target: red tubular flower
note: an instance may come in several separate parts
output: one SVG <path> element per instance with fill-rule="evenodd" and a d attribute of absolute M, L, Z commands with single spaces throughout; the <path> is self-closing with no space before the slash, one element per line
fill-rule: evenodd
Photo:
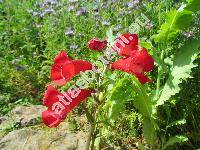
<path fill-rule="evenodd" d="M 124 46 L 126 47 L 122 47 L 118 53 L 120 56 L 124 56 L 126 58 L 130 56 L 133 56 L 135 52 L 136 53 L 138 49 L 138 46 L 128 45 Z"/>
<path fill-rule="evenodd" d="M 124 34 L 122 35 L 115 40 L 115 46 L 111 48 L 115 51 L 118 51 L 119 55 L 123 56 L 127 56 L 128 52 L 129 54 L 130 52 L 131 51 L 127 51 L 127 55 L 126 52 L 127 47 L 126 46 L 130 47 L 132 48 L 131 49 L 138 45 L 138 36 L 135 34 Z M 128 49 L 129 50 L 130 50 L 130 48 Z"/>
<path fill-rule="evenodd" d="M 57 127 L 62 121 L 62 120 L 59 115 L 58 115 L 51 110 L 47 109 L 47 110 L 42 112 L 42 119 L 43 123 L 49 127 Z"/>
<path fill-rule="evenodd" d="M 69 58 L 64 50 L 62 50 L 59 54 L 55 56 L 54 60 L 54 64 L 60 66 L 66 64 L 66 63 L 71 61 L 71 59 Z"/>
<path fill-rule="evenodd" d="M 95 39 L 91 39 L 88 43 L 89 48 L 92 50 L 98 51 L 102 51 L 106 46 L 107 45 L 107 41 L 105 39 L 104 41 L 94 38 Z"/>
<path fill-rule="evenodd" d="M 52 85 L 48 86 L 44 96 L 43 99 L 43 104 L 48 107 L 48 109 L 42 113 L 42 119 L 45 125 L 49 126 L 50 127 L 55 127 L 59 125 L 66 117 L 68 113 L 69 112 L 74 109 L 77 105 L 85 99 L 90 96 L 93 91 L 92 90 L 82 89 L 73 89 L 67 92 L 63 93 L 59 93 Z"/>
<path fill-rule="evenodd" d="M 61 53 L 56 56 L 54 60 L 54 64 L 51 70 L 51 79 L 55 84 L 59 85 L 63 85 L 68 81 L 72 79 L 73 77 L 74 76 L 80 73 L 81 71 L 92 70 L 92 64 L 86 61 L 80 60 L 71 60 L 67 55 L 65 51 L 61 51 Z"/>
<path fill-rule="evenodd" d="M 135 63 L 140 64 L 138 65 L 142 66 L 144 72 L 149 72 L 153 69 L 154 65 L 154 60 L 153 58 L 148 52 L 145 48 L 140 48 L 139 46 L 138 50 L 133 54 L 129 56 L 134 57 L 134 59 Z"/>
<path fill-rule="evenodd" d="M 148 72 L 152 70 L 154 65 L 154 61 L 152 57 L 153 56 L 150 56 L 145 48 L 140 49 L 134 50 L 134 53 L 131 53 L 131 56 L 127 58 L 123 59 L 119 59 L 119 60 L 113 63 L 112 62 L 111 68 L 114 69 L 120 70 L 131 74 L 134 74 L 142 84 L 152 81 L 144 74 L 144 72 Z"/>

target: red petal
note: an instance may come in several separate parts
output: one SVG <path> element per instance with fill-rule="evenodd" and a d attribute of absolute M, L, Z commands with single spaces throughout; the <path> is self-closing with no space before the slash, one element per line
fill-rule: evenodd
<path fill-rule="evenodd" d="M 72 89 L 71 91 L 64 93 L 60 93 L 52 86 L 48 86 L 44 96 L 43 98 L 43 102 L 48 108 L 48 110 L 47 110 L 42 113 L 42 117 L 43 121 L 46 125 L 50 127 L 54 127 L 58 125 L 61 121 L 65 119 L 68 113 L 72 110 L 81 102 L 85 99 L 90 96 L 93 91 L 92 90 L 80 89 Z M 56 111 L 57 109 L 57 113 Z"/>
<path fill-rule="evenodd" d="M 51 74 L 50 77 L 53 82 L 58 85 L 63 85 L 67 82 L 66 81 L 63 75 L 62 74 L 62 67 L 55 65 L 54 64 L 51 70 Z"/>
<path fill-rule="evenodd" d="M 76 74 L 79 74 L 81 71 L 92 70 L 92 64 L 86 61 L 82 60 L 73 60 L 73 62 L 75 69 Z"/>
<path fill-rule="evenodd" d="M 115 42 L 116 46 L 121 49 L 124 47 L 123 44 L 126 45 L 130 45 L 134 46 L 138 45 L 138 36 L 135 34 L 123 34 L 123 35 L 117 38 Z M 118 42 L 120 41 L 123 43 Z"/>
<path fill-rule="evenodd" d="M 47 109 L 46 111 L 42 112 L 42 117 L 43 123 L 49 127 L 56 127 L 61 123 L 63 119 L 60 119 L 59 115 L 55 114 L 52 110 Z"/>
<path fill-rule="evenodd" d="M 48 107 L 51 107 L 53 104 L 54 103 L 58 101 L 58 96 L 60 93 L 51 85 L 49 85 L 49 87 L 48 85 L 44 95 L 43 100 L 43 104 Z"/>
<path fill-rule="evenodd" d="M 62 52 L 55 57 L 55 63 L 52 68 L 51 71 L 51 79 L 54 83 L 58 85 L 62 85 L 66 84 L 66 82 L 71 80 L 73 77 L 74 76 L 80 73 L 81 71 L 92 70 L 92 64 L 86 61 L 80 60 L 70 60 L 67 55 L 63 50 Z"/>
<path fill-rule="evenodd" d="M 54 60 L 54 64 L 51 70 L 51 79 L 55 84 L 59 85 L 63 85 L 67 82 L 66 81 L 63 75 L 62 74 L 62 66 L 68 64 L 70 64 L 72 61 L 67 55 L 65 51 L 61 51 L 58 55 L 55 56 Z"/>
<path fill-rule="evenodd" d="M 128 57 L 134 55 L 138 50 L 138 46 L 128 45 L 124 46 L 126 47 L 121 48 L 120 52 L 119 50 L 119 55 L 122 56 Z"/>
<path fill-rule="evenodd" d="M 134 64 L 134 59 L 131 57 L 124 59 L 120 59 L 117 61 L 113 63 L 112 62 L 111 68 L 114 69 L 120 70 L 123 71 L 130 73 L 141 73 L 143 71 L 141 66 L 140 66 L 136 64 Z"/>
<path fill-rule="evenodd" d="M 65 51 L 61 51 L 58 55 L 55 56 L 54 60 L 54 64 L 55 64 L 59 66 L 61 66 L 65 64 L 70 61 L 72 60 L 68 57 L 66 52 Z"/>
<path fill-rule="evenodd" d="M 126 38 L 130 43 L 127 45 L 131 45 L 134 46 L 138 45 L 138 38 L 137 34 L 123 34 L 122 36 Z M 124 39 L 122 37 L 119 38 Z"/>
<path fill-rule="evenodd" d="M 63 66 L 62 65 L 61 73 L 64 78 L 65 82 L 66 82 L 70 81 L 73 77 L 74 76 L 76 75 L 75 71 L 75 67 L 73 61 L 71 61 L 71 62 Z"/>
<path fill-rule="evenodd" d="M 145 48 L 141 48 L 143 49 L 137 51 L 136 53 L 132 54 L 132 58 L 133 56 L 134 58 L 135 63 L 141 66 L 142 66 L 144 72 L 148 72 L 152 70 L 154 66 L 154 61 L 153 57 L 149 54 Z"/>
<path fill-rule="evenodd" d="M 80 60 L 73 60 L 72 63 L 64 65 L 62 69 L 62 74 L 64 77 L 66 81 L 67 81 L 71 80 L 74 76 L 78 74 L 82 71 L 83 72 L 87 70 L 92 70 L 92 64 L 86 61 Z"/>
<path fill-rule="evenodd" d="M 80 89 L 81 91 L 76 98 L 73 99 L 72 97 L 72 101 L 69 106 L 70 110 L 74 109 L 77 105 L 88 97 L 92 95 L 90 94 L 94 92 L 91 90 L 84 89 Z M 69 96 L 71 97 L 72 94 L 68 93 Z M 70 93 L 72 93 L 76 90 L 72 90 L 72 92 Z"/>
<path fill-rule="evenodd" d="M 131 74 L 135 75 L 142 84 L 149 82 L 151 82 L 151 80 L 145 75 L 144 75 L 143 71 L 143 67 L 137 64 L 135 64 L 135 61 L 133 57 L 130 57 L 126 59 L 120 59 L 117 61 L 113 63 L 112 62 L 111 68 L 114 69 L 120 70 Z"/>
<path fill-rule="evenodd" d="M 142 84 L 143 84 L 151 82 L 152 81 L 148 78 L 149 77 L 144 74 L 142 72 L 141 74 L 136 73 L 134 74 L 138 79 Z"/>
<path fill-rule="evenodd" d="M 103 41 L 98 39 L 93 38 L 95 39 L 91 39 L 88 43 L 89 48 L 93 50 L 100 51 L 104 49 L 106 47 L 107 41 Z"/>

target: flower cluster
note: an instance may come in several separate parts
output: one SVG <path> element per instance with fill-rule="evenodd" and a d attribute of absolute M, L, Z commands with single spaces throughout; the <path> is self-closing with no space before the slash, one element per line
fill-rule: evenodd
<path fill-rule="evenodd" d="M 79 103 L 85 99 L 90 96 L 93 91 L 93 90 L 84 89 L 78 88 L 75 86 L 69 88 L 67 92 L 60 93 L 52 85 L 49 85 L 44 95 L 43 100 L 43 104 L 48 107 L 48 109 L 42 113 L 42 119 L 45 124 L 50 127 L 55 127 L 61 123 L 66 117 L 68 112 L 69 112 L 75 108 Z M 88 70 L 92 70 L 92 64 L 86 61 L 80 60 L 71 60 L 67 55 L 65 51 L 61 51 L 54 59 L 54 63 L 51 70 L 51 79 L 55 85 L 63 85 L 70 81 L 73 77 L 81 72 L 84 72 Z"/>
<path fill-rule="evenodd" d="M 150 55 L 146 49 L 139 46 L 138 43 L 138 36 L 135 34 L 124 34 L 116 38 L 115 43 L 111 48 L 112 48 L 112 50 L 117 52 L 122 58 L 116 61 L 111 63 L 111 69 L 119 70 L 135 75 L 142 84 L 147 83 L 152 81 L 145 75 L 145 72 L 150 72 L 153 68 L 154 64 L 154 60 L 152 56 Z M 90 49 L 98 51 L 102 50 L 106 47 L 106 43 L 105 41 L 97 40 L 96 38 L 89 41 L 89 47 Z"/>
<path fill-rule="evenodd" d="M 115 41 L 115 43 L 112 47 L 112 52 L 116 51 L 121 58 L 114 62 L 110 62 L 111 66 L 110 69 L 113 69 L 123 71 L 135 75 L 142 84 L 152 81 L 145 74 L 145 72 L 149 72 L 153 69 L 154 61 L 151 55 L 149 55 L 146 49 L 139 46 L 138 43 L 138 36 L 135 34 L 124 34 L 118 37 Z M 94 90 L 85 89 L 85 87 L 79 88 L 75 86 L 69 88 L 67 92 L 60 93 L 53 85 L 49 85 L 44 95 L 43 100 L 43 104 L 49 108 L 42 113 L 42 119 L 45 124 L 50 127 L 56 127 L 59 123 L 65 119 L 68 113 L 72 110 L 81 102 L 92 94 Z M 78 74 L 82 72 L 91 71 L 97 73 L 94 66 L 89 62 L 82 60 L 73 60 L 68 57 L 65 51 L 61 51 L 58 55 L 56 55 L 54 59 L 54 63 L 51 70 L 51 79 L 53 83 L 60 86 L 65 84 Z M 89 48 L 96 51 L 102 51 L 106 48 L 107 44 L 107 40 L 99 40 L 95 38 L 89 41 L 88 44 Z M 92 77 L 95 78 L 95 76 Z"/>

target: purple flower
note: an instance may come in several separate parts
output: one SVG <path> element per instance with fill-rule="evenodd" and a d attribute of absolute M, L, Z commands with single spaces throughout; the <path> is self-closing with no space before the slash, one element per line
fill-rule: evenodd
<path fill-rule="evenodd" d="M 40 13 L 38 14 L 40 18 L 43 18 L 45 16 L 45 12 Z"/>
<path fill-rule="evenodd" d="M 23 71 L 24 69 L 24 67 L 20 65 L 19 65 L 16 67 L 17 71 Z"/>
<path fill-rule="evenodd" d="M 116 32 L 118 32 L 121 28 L 122 30 L 122 26 L 120 25 L 116 25 L 118 26 L 115 26 L 113 30 Z"/>
<path fill-rule="evenodd" d="M 42 2 L 36 2 L 36 6 L 40 7 L 40 8 L 44 7 Z"/>
<path fill-rule="evenodd" d="M 87 13 L 87 9 L 85 7 L 81 7 L 77 12 L 77 16 L 84 15 Z"/>
<path fill-rule="evenodd" d="M 44 10 L 44 14 L 50 14 L 54 12 L 54 9 L 53 8 L 49 8 Z"/>
<path fill-rule="evenodd" d="M 181 33 L 186 37 L 189 38 L 194 37 L 194 32 L 192 31 L 187 31 L 189 32 L 185 32 Z"/>
<path fill-rule="evenodd" d="M 109 26 L 111 23 L 109 21 L 105 20 L 103 20 L 102 23 L 102 25 L 107 26 Z"/>
<path fill-rule="evenodd" d="M 111 4 L 116 2 L 116 0 L 110 0 L 110 2 Z"/>
<path fill-rule="evenodd" d="M 78 48 L 78 45 L 74 44 L 71 44 L 70 47 L 70 49 L 75 50 Z"/>
<path fill-rule="evenodd" d="M 130 10 L 129 10 L 124 13 L 128 14 L 130 14 L 134 13 Z"/>
<path fill-rule="evenodd" d="M 75 10 L 75 9 L 74 5 L 69 5 L 67 10 L 70 12 Z"/>
<path fill-rule="evenodd" d="M 74 35 L 74 31 L 72 27 L 71 27 L 67 28 L 67 30 L 65 31 L 65 35 L 68 36 L 73 36 Z"/>
<path fill-rule="evenodd" d="M 45 0 L 44 3 L 52 5 L 54 5 L 58 3 L 58 1 L 54 0 Z"/>
<path fill-rule="evenodd" d="M 133 8 L 135 4 L 134 1 L 130 1 L 132 2 L 127 2 L 126 5 L 128 8 Z"/>
<path fill-rule="evenodd" d="M 105 3 L 102 3 L 101 7 L 102 9 L 106 9 L 107 7 L 107 3 L 103 2 Z"/>

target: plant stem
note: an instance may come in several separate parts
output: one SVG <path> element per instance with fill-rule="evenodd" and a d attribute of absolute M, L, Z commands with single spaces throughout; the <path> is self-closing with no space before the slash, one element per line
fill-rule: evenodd
<path fill-rule="evenodd" d="M 91 127 L 90 130 L 86 144 L 86 146 L 85 150 L 89 150 L 90 145 L 91 141 L 92 138 L 92 143 L 95 143 L 93 142 L 94 140 L 94 136 L 93 138 L 94 134 L 93 136 L 95 128 L 95 118 L 90 114 L 88 110 L 83 103 L 82 107 L 85 111 L 87 119 L 90 123 Z M 92 150 L 93 150 L 94 145 L 93 147 L 94 144 L 92 144 L 91 149 Z"/>
<path fill-rule="evenodd" d="M 95 129 L 95 124 L 93 124 L 95 123 L 91 124 L 91 126 L 90 130 L 86 144 L 86 146 L 85 150 L 89 150 L 91 140 Z M 93 146 L 90 148 L 93 150 Z"/>
<path fill-rule="evenodd" d="M 93 116 L 89 113 L 88 109 L 86 108 L 84 104 L 81 106 L 83 108 L 86 114 L 86 116 L 88 120 L 90 123 L 91 124 L 93 124 L 95 120 Z"/>
<path fill-rule="evenodd" d="M 160 83 L 162 72 L 162 70 L 161 65 L 158 69 L 158 76 L 157 81 L 156 94 L 156 99 L 157 101 L 159 97 L 160 87 Z M 165 53 L 164 49 L 162 49 L 161 56 L 161 61 L 163 61 L 164 57 L 164 51 Z"/>

